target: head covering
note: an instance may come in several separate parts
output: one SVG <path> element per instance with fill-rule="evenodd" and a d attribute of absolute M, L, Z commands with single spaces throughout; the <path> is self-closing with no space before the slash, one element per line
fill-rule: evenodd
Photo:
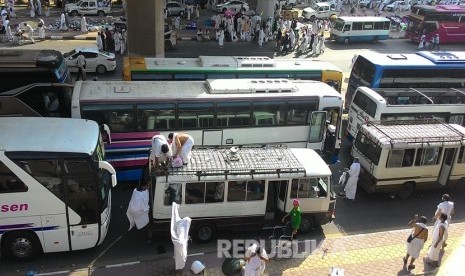
<path fill-rule="evenodd" d="M 297 199 L 293 199 L 293 205 L 300 205 L 300 201 Z"/>

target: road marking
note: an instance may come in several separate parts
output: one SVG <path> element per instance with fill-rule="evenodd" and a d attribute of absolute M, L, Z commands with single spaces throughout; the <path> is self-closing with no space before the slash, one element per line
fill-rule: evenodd
<path fill-rule="evenodd" d="M 38 276 L 41 275 L 52 275 L 65 274 L 69 274 L 70 272 L 70 270 L 66 270 L 64 271 L 59 271 L 47 273 L 42 273 L 34 274 Z"/>
<path fill-rule="evenodd" d="M 200 256 L 206 254 L 203 252 L 199 252 L 201 253 L 195 253 L 186 255 L 189 257 L 196 256 Z"/>
<path fill-rule="evenodd" d="M 136 261 L 134 262 L 130 262 L 118 264 L 108 265 L 104 266 L 107 268 L 121 267 L 125 266 L 129 266 L 133 265 L 140 264 L 140 261 Z"/>

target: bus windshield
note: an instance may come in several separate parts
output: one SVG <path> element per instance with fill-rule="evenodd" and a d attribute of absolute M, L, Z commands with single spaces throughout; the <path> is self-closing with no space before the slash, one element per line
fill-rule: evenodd
<path fill-rule="evenodd" d="M 345 20 L 337 19 L 335 24 L 334 29 L 339 30 L 337 31 L 342 31 L 344 27 L 345 22 L 343 21 Z"/>

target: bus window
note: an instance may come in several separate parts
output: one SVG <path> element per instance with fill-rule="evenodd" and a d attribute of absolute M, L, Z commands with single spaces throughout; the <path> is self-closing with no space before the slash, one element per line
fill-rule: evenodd
<path fill-rule="evenodd" d="M 29 174 L 46 188 L 58 197 L 59 199 L 64 200 L 62 181 L 61 167 L 57 160 L 23 160 L 17 161 L 16 160 L 16 164 Z"/>
<path fill-rule="evenodd" d="M 179 204 L 181 204 L 182 194 L 182 184 L 180 183 L 171 183 L 165 185 L 164 205 L 169 206 L 171 206 L 173 202 L 175 202 Z"/>
<path fill-rule="evenodd" d="M 26 192 L 28 191 L 28 187 L 8 168 L 4 163 L 0 161 L 0 194 L 3 193 L 9 193 Z"/>
<path fill-rule="evenodd" d="M 228 193 L 227 200 L 230 201 L 245 201 L 246 197 L 246 181 L 229 181 L 228 184 Z"/>
<path fill-rule="evenodd" d="M 451 124 L 455 124 L 462 125 L 464 124 L 464 117 L 465 115 L 451 115 L 449 119 L 449 123 Z"/>
<path fill-rule="evenodd" d="M 363 30 L 373 30 L 373 22 L 363 22 Z"/>
<path fill-rule="evenodd" d="M 264 200 L 265 181 L 263 180 L 255 180 L 253 181 L 248 181 L 247 184 L 247 192 L 246 201 Z"/>
<path fill-rule="evenodd" d="M 403 158 L 404 150 L 390 150 L 389 155 L 387 162 L 387 168 L 397 168 L 402 166 L 402 162 Z"/>
<path fill-rule="evenodd" d="M 351 29 L 351 24 L 345 24 L 344 27 L 344 32 L 350 31 Z"/>
<path fill-rule="evenodd" d="M 309 143 L 313 143 L 322 141 L 324 135 L 326 124 L 326 118 L 325 113 L 321 112 L 317 112 L 319 113 L 314 113 L 311 115 L 311 119 L 310 132 L 308 141 Z"/>
<path fill-rule="evenodd" d="M 415 162 L 415 166 L 419 166 L 432 165 L 438 164 L 439 160 L 439 157 L 442 151 L 442 148 L 438 148 L 437 147 L 433 148 L 426 148 L 418 149 L 417 152 Z"/>
<path fill-rule="evenodd" d="M 314 178 L 303 178 L 299 179 L 292 179 L 290 198 L 314 198 L 319 197 L 319 184 L 318 179 Z"/>
<path fill-rule="evenodd" d="M 262 73 L 263 74 L 255 73 L 250 73 L 244 74 L 238 73 L 237 76 L 239 78 L 266 78 L 266 74 Z"/>
<path fill-rule="evenodd" d="M 357 106 L 366 113 L 373 118 L 376 115 L 377 105 L 373 100 L 363 93 L 356 93 L 356 94 L 353 100 L 353 104 Z"/>
<path fill-rule="evenodd" d="M 165 104 L 143 104 L 137 105 L 137 112 L 138 124 L 137 129 L 140 131 L 155 131 L 172 130 L 176 128 L 175 121 L 175 104 L 163 103 Z"/>
<path fill-rule="evenodd" d="M 36 112 L 41 116 L 46 117 L 62 117 L 69 118 L 70 117 L 71 96 L 70 96 L 72 92 L 70 88 L 53 87 L 39 86 L 34 86 L 16 96 L 30 108 Z"/>
<path fill-rule="evenodd" d="M 203 128 L 213 128 L 213 118 L 212 111 L 214 108 L 214 103 L 201 103 L 203 102 L 197 103 L 198 102 L 194 103 L 178 104 L 178 127 L 182 129 Z"/>
<path fill-rule="evenodd" d="M 225 182 L 207 182 L 206 184 L 206 188 L 205 203 L 222 202 L 224 201 L 224 196 Z"/>
<path fill-rule="evenodd" d="M 356 147 L 359 152 L 374 164 L 378 166 L 382 148 L 371 139 L 370 139 L 360 132 L 358 132 L 355 142 L 354 147 Z"/>
<path fill-rule="evenodd" d="M 460 146 L 460 150 L 457 163 L 465 163 L 465 153 L 464 155 L 465 150 L 465 146 L 462 146 L 461 148 Z"/>
<path fill-rule="evenodd" d="M 384 30 L 384 23 L 386 22 L 374 22 L 374 29 L 377 30 Z"/>
<path fill-rule="evenodd" d="M 261 126 L 266 125 L 264 126 L 277 125 L 284 124 L 284 116 L 281 116 L 282 112 L 280 112 L 284 110 L 284 102 L 253 102 L 253 108 L 254 112 L 253 113 L 254 118 L 253 123 L 254 125 Z"/>
<path fill-rule="evenodd" d="M 134 110 L 132 105 L 119 105 L 97 104 L 91 105 L 83 105 L 82 108 L 83 118 L 84 118 L 96 121 L 99 124 L 107 124 L 112 132 L 126 132 L 135 131 L 134 120 Z"/>
<path fill-rule="evenodd" d="M 208 79 L 236 79 L 237 77 L 237 75 L 235 74 L 231 74 L 213 73 L 208 73 L 207 76 Z M 203 80 L 206 78 L 202 79 Z"/>
<path fill-rule="evenodd" d="M 251 107 L 250 102 L 231 102 L 227 103 L 226 102 L 222 103 L 217 103 L 217 127 L 231 127 L 250 126 L 250 109 Z"/>
<path fill-rule="evenodd" d="M 205 195 L 205 182 L 196 182 L 192 183 L 186 183 L 185 194 L 185 203 L 187 204 L 204 203 Z"/>
<path fill-rule="evenodd" d="M 301 102 L 293 101 L 289 101 L 288 103 L 287 110 L 287 114 L 286 125 L 303 125 L 308 123 L 307 121 L 308 115 L 310 112 L 315 111 L 317 110 L 317 106 L 316 102 L 307 102 L 299 101 Z"/>
<path fill-rule="evenodd" d="M 359 55 L 355 62 L 352 69 L 352 73 L 355 74 L 364 81 L 371 85 L 372 84 L 375 73 L 375 68 L 374 64 L 369 61 L 365 58 Z"/>
<path fill-rule="evenodd" d="M 187 74 L 177 73 L 179 74 L 175 74 L 174 77 L 175 80 L 205 80 L 205 75 L 203 74 Z"/>

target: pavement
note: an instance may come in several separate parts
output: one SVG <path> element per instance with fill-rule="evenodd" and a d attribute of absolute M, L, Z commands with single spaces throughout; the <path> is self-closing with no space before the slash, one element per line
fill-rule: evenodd
<path fill-rule="evenodd" d="M 429 266 L 425 261 L 428 249 L 431 244 L 432 227 L 429 227 L 429 238 L 415 263 L 415 269 L 408 271 L 402 260 L 406 253 L 406 239 L 410 231 L 409 229 L 345 236 L 334 230 L 332 234 L 325 230 L 325 238 L 317 243 L 317 248 L 311 248 L 304 257 L 289 259 L 272 259 L 266 265 L 265 274 L 270 276 L 279 275 L 305 276 L 310 275 L 329 275 L 331 269 L 339 269 L 339 275 L 381 276 L 386 275 L 425 275 L 454 276 L 465 275 L 465 222 L 451 224 L 449 231 L 448 244 L 441 256 L 439 269 Z M 84 276 L 91 275 L 96 276 L 110 275 L 114 276 L 139 275 L 175 276 L 180 275 L 187 276 L 194 275 L 190 269 L 192 262 L 199 259 L 207 268 L 199 275 L 217 276 L 224 275 L 222 271 L 223 257 L 218 257 L 217 252 L 193 253 L 188 251 L 189 255 L 185 267 L 180 274 L 175 273 L 174 259 L 170 256 L 149 260 L 140 260 L 136 257 L 125 263 L 115 264 L 99 267 L 90 267 L 68 271 L 45 273 L 35 275 L 58 275 L 63 274 L 77 276 Z"/>
<path fill-rule="evenodd" d="M 36 28 L 38 22 L 38 18 L 42 18 L 45 22 L 45 26 L 56 25 L 59 20 L 60 10 L 55 8 L 51 10 L 50 17 L 38 16 L 34 19 L 29 18 L 28 13 L 24 7 L 17 7 L 17 13 L 20 17 L 11 19 L 12 30 L 14 30 L 14 26 L 22 22 L 28 22 L 34 28 Z M 72 30 L 64 31 L 63 32 L 57 29 L 47 29 L 45 40 L 96 40 L 97 31 L 89 32 L 84 34 L 79 31 Z M 99 21 L 103 22 L 102 27 L 115 20 L 125 12 L 120 8 L 115 8 L 110 16 L 103 18 L 92 16 L 87 16 L 87 23 L 91 25 L 94 20 L 97 26 Z M 178 40 L 197 40 L 196 29 L 181 29 L 176 31 Z M 207 29 L 204 24 L 205 20 L 215 13 L 205 9 L 200 11 L 200 17 L 197 21 L 197 26 L 203 30 Z M 404 39 L 405 33 L 401 31 L 391 31 L 390 38 L 395 39 Z M 369 9 L 364 12 L 360 11 L 354 15 L 358 16 L 370 16 L 374 15 L 374 11 Z M 79 20 L 79 17 L 70 17 L 71 22 Z M 304 6 L 295 8 L 300 14 Z M 381 16 L 387 16 L 393 13 L 382 12 Z M 398 15 L 402 16 L 408 15 L 408 12 L 402 12 Z M 187 19 L 183 19 L 183 26 L 187 23 Z M 34 32 L 34 38 L 37 39 L 37 32 Z M 209 35 L 214 39 L 214 32 Z M 169 18 L 168 21 L 175 19 L 173 18 Z M 344 10 L 349 10 L 346 6 Z M 329 32 L 326 32 L 328 36 L 329 38 Z"/>

